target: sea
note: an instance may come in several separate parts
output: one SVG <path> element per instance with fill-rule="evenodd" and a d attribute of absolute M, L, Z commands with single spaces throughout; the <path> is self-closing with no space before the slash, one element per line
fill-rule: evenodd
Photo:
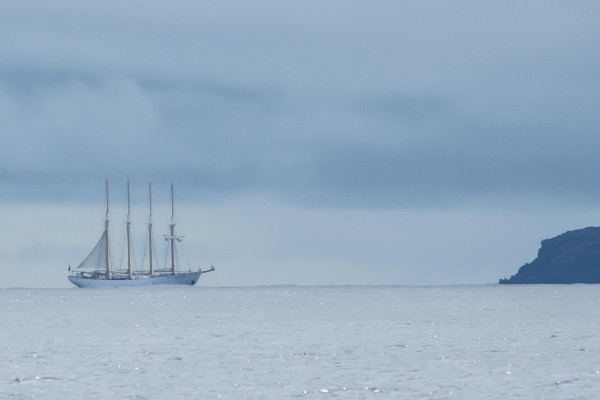
<path fill-rule="evenodd" d="M 420 399 L 600 399 L 600 285 L 469 285 L 418 287 L 394 286 L 277 286 L 222 288 L 196 286 L 105 289 L 0 289 L 0 399 Z"/>

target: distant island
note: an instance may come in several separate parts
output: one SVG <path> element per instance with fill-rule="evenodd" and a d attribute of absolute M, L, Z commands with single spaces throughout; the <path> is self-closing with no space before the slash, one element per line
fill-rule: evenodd
<path fill-rule="evenodd" d="M 500 279 L 498 284 L 563 284 L 586 283 L 600 283 L 600 227 L 589 227 L 582 229 L 569 231 L 550 239 L 543 240 L 536 259 L 522 266 L 516 274 L 507 279 Z"/>

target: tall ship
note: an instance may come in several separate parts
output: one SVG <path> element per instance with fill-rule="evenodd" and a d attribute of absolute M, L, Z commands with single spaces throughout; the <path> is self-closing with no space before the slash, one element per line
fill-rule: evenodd
<path fill-rule="evenodd" d="M 97 244 L 86 258 L 73 271 L 69 266 L 68 280 L 78 287 L 93 287 L 98 288 L 150 286 L 155 285 L 195 285 L 203 274 L 214 270 L 213 266 L 204 271 L 200 268 L 196 270 L 180 271 L 177 265 L 177 243 L 182 242 L 183 237 L 175 234 L 175 214 L 173 185 L 171 184 L 170 198 L 171 202 L 171 218 L 169 226 L 169 233 L 163 236 L 167 244 L 168 258 L 171 264 L 162 268 L 155 268 L 153 250 L 154 245 L 152 215 L 152 195 L 151 184 L 148 185 L 149 201 L 149 215 L 147 227 L 148 231 L 148 257 L 149 263 L 147 269 L 142 271 L 134 271 L 132 264 L 132 240 L 130 210 L 130 185 L 127 181 L 126 255 L 127 259 L 127 269 L 122 268 L 116 269 L 111 264 L 111 242 L 109 236 L 109 195 L 108 180 L 105 184 L 106 213 L 103 232 Z"/>

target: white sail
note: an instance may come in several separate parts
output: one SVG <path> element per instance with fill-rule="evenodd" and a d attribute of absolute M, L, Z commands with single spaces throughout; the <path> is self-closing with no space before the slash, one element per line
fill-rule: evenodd
<path fill-rule="evenodd" d="M 102 235 L 98 242 L 94 248 L 91 252 L 81 263 L 76 269 L 91 271 L 103 271 L 106 269 L 107 259 L 106 261 L 107 247 L 108 242 L 107 239 L 107 231 L 105 230 Z"/>

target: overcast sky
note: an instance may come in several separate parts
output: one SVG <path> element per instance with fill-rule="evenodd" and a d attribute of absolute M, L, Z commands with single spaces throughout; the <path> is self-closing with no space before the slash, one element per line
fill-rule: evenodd
<path fill-rule="evenodd" d="M 0 232 L 0 287 L 69 287 L 65 267 L 78 264 L 94 246 L 102 230 L 104 178 L 110 179 L 112 228 L 123 228 L 126 178 L 133 181 L 136 227 L 143 237 L 147 181 L 154 182 L 156 202 L 165 206 L 169 181 L 176 183 L 179 227 L 184 230 L 193 265 L 216 265 L 217 272 L 205 276 L 204 285 L 319 284 L 436 284 L 491 283 L 511 274 L 535 257 L 540 241 L 568 230 L 600 224 L 600 49 L 600 3 L 593 1 L 376 1 L 170 1 L 91 1 L 4 1 L 0 6 L 0 211 L 3 222 Z"/>

